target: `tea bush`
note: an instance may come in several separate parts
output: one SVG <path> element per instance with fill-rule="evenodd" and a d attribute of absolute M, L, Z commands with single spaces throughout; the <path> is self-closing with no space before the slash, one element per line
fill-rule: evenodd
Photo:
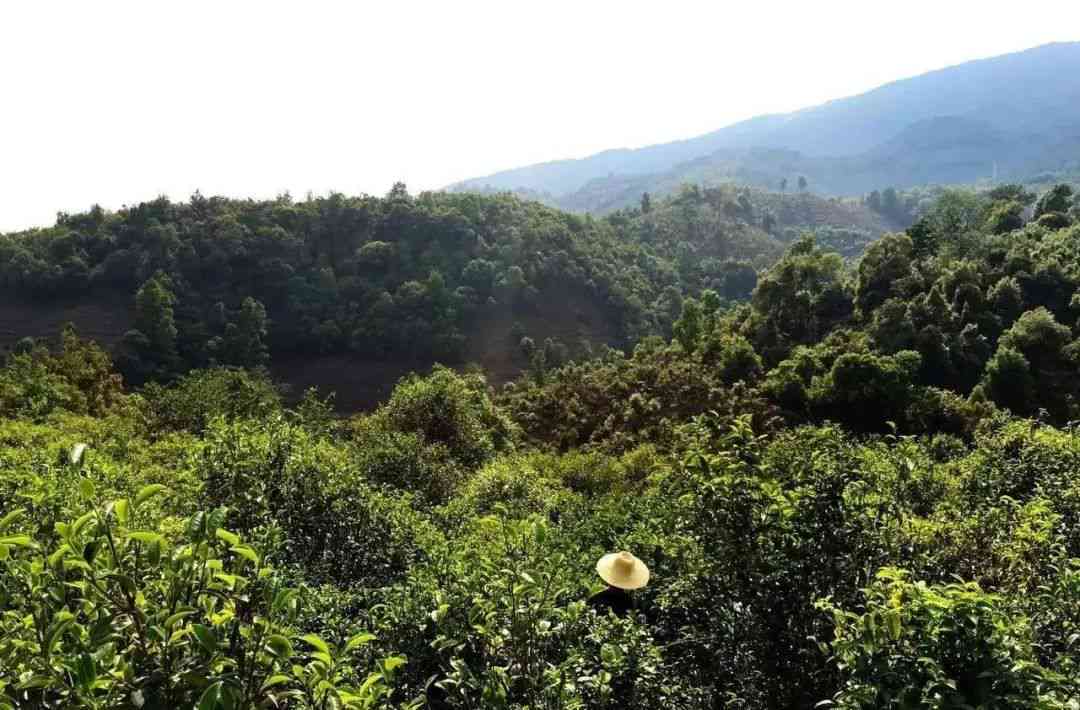
<path fill-rule="evenodd" d="M 880 571 L 874 583 L 866 590 L 861 612 L 846 611 L 824 602 L 820 605 L 835 615 L 836 632 L 830 647 L 844 676 L 843 688 L 826 707 L 850 708 L 917 707 L 940 708 L 1014 708 L 1063 709 L 1075 706 L 1069 700 L 1076 682 L 1037 663 L 1028 620 L 1011 616 L 1003 599 L 984 593 L 975 584 L 953 584 L 937 587 L 911 582 L 902 572 L 888 569 Z"/>
<path fill-rule="evenodd" d="M 1075 710 L 1080 696 L 1080 431 L 998 412 L 983 401 L 913 383 L 892 424 L 878 412 L 853 434 L 850 420 L 918 375 L 914 357 L 869 351 L 865 337 L 848 332 L 789 353 L 786 382 L 746 370 L 750 382 L 705 369 L 701 339 L 688 357 L 681 344 L 646 343 L 634 355 L 572 365 L 493 396 L 482 378 L 442 369 L 406 379 L 382 409 L 341 422 L 315 394 L 288 410 L 266 380 L 237 370 L 211 370 L 113 399 L 93 413 L 77 397 L 22 409 L 0 423 L 0 700 L 10 707 L 255 709 L 402 708 L 726 708 L 1027 707 Z M 649 566 L 652 577 L 623 618 L 593 608 L 588 597 L 603 588 L 594 568 L 601 554 L 629 549 Z M 753 361 L 743 341 L 721 340 L 744 364 Z M 845 374 L 848 367 L 876 372 L 866 388 Z M 76 377 L 74 390 L 92 393 L 97 386 Z M 953 423 L 923 431 L 920 421 Z M 828 407 L 840 422 L 819 421 Z"/>
<path fill-rule="evenodd" d="M 24 513 L 19 508 L 0 519 L 0 707 L 149 708 L 197 707 L 206 710 L 284 705 L 300 708 L 369 708 L 385 696 L 402 657 L 376 659 L 364 656 L 369 634 L 355 634 L 344 647 L 336 650 L 316 635 L 298 633 L 291 625 L 297 614 L 297 594 L 279 584 L 259 553 L 221 525 L 228 519 L 225 508 L 200 513 L 187 520 L 176 537 L 148 527 L 153 521 L 141 509 L 152 498 L 166 493 L 159 484 L 93 509 L 74 520 L 56 523 L 56 541 L 38 543 L 32 535 L 10 534 Z"/>

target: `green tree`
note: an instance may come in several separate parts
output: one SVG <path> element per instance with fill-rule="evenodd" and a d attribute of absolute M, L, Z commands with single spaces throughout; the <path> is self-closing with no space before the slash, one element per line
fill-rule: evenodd
<path fill-rule="evenodd" d="M 987 364 L 980 388 L 980 392 L 1000 406 L 1020 416 L 1032 413 L 1035 401 L 1034 396 L 1035 381 L 1031 371 L 1030 364 L 1023 354 L 1010 347 L 1000 347 Z"/>
<path fill-rule="evenodd" d="M 841 256 L 818 249 L 812 236 L 805 236 L 792 245 L 785 256 L 775 265 L 760 277 L 752 297 L 752 317 L 748 325 L 754 336 L 755 347 L 767 363 L 774 364 L 784 357 L 793 345 L 810 343 L 822 337 L 834 326 L 846 320 L 851 314 L 852 300 L 844 284 L 844 264 Z"/>
<path fill-rule="evenodd" d="M 497 268 L 496 264 L 490 261 L 482 259 L 473 259 L 465 266 L 462 272 L 462 282 L 471 287 L 484 299 L 490 296 L 494 287 Z"/>
<path fill-rule="evenodd" d="M 177 329 L 175 324 L 173 307 L 175 302 L 175 297 L 171 291 L 168 278 L 162 274 L 158 274 L 145 283 L 136 294 L 135 327 L 147 337 L 153 354 L 164 362 L 175 360 Z"/>
<path fill-rule="evenodd" d="M 703 321 L 701 306 L 697 300 L 691 298 L 683 300 L 682 316 L 674 323 L 673 330 L 675 339 L 687 354 L 694 352 L 702 335 Z"/>
<path fill-rule="evenodd" d="M 991 209 L 987 218 L 987 230 L 993 234 L 1004 234 L 1019 229 L 1024 226 L 1023 215 L 1024 207 L 1019 201 L 996 201 Z"/>
<path fill-rule="evenodd" d="M 228 364 L 249 368 L 261 367 L 269 363 L 269 353 L 265 342 L 268 332 L 268 322 L 265 308 L 260 302 L 248 296 L 243 301 L 236 322 L 227 324 L 224 340 L 224 345 Z"/>
<path fill-rule="evenodd" d="M 395 388 L 390 399 L 375 415 L 382 424 L 395 431 L 418 434 L 426 445 L 444 445 L 455 460 L 466 467 L 474 467 L 483 463 L 497 452 L 512 448 L 516 430 L 502 411 L 495 406 L 488 395 L 486 382 L 481 375 L 461 375 L 445 367 L 436 366 L 427 377 L 413 375 L 402 379 Z"/>
<path fill-rule="evenodd" d="M 1037 196 L 1033 193 L 1029 191 L 1021 184 L 1011 183 L 1013 184 L 1003 184 L 992 189 L 989 193 L 990 199 L 995 202 L 1018 202 L 1025 208 L 1030 206 L 1035 203 Z"/>
<path fill-rule="evenodd" d="M 1034 215 L 1037 220 L 1044 215 L 1052 213 L 1065 215 L 1069 212 L 1073 195 L 1073 191 L 1072 187 L 1066 184 L 1060 184 L 1053 187 L 1039 199 L 1035 206 L 1035 211 Z"/>
<path fill-rule="evenodd" d="M 758 278 L 757 270 L 748 262 L 730 260 L 725 262 L 722 267 L 723 281 L 722 293 L 727 300 L 748 300 L 757 284 Z"/>
<path fill-rule="evenodd" d="M 902 300 L 895 298 L 889 298 L 874 311 L 872 320 L 867 329 L 877 346 L 886 353 L 893 353 L 907 349 L 911 349 L 915 341 L 915 328 L 910 315 L 910 309 Z"/>
<path fill-rule="evenodd" d="M 826 418 L 842 422 L 856 430 L 865 431 L 884 430 L 890 421 L 898 423 L 903 419 L 907 405 L 914 395 L 913 385 L 921 364 L 921 355 L 912 351 L 902 351 L 892 356 L 879 356 L 864 352 L 847 352 L 839 356 L 825 375 L 814 379 L 811 394 L 811 405 Z"/>
<path fill-rule="evenodd" d="M 741 335 L 731 334 L 721 334 L 715 332 L 708 335 L 701 349 L 702 361 L 715 368 L 720 380 L 724 383 L 730 385 L 740 381 L 750 382 L 756 379 L 762 369 L 761 359 L 755 352 L 751 343 Z"/>
<path fill-rule="evenodd" d="M 177 329 L 174 316 L 175 297 L 172 291 L 168 277 L 159 273 L 143 284 L 136 294 L 135 303 L 135 329 L 124 335 L 124 343 L 127 350 L 129 368 L 137 380 L 149 377 L 166 377 L 176 371 L 180 364 L 177 349 Z"/>
<path fill-rule="evenodd" d="M 982 387 L 986 395 L 995 402 L 1021 416 L 1035 413 L 1040 409 L 1044 409 L 1056 418 L 1064 419 L 1069 415 L 1072 399 L 1078 390 L 1072 362 L 1067 349 L 1071 339 L 1070 328 L 1057 322 L 1052 313 L 1043 307 L 1023 313 L 1001 337 L 997 352 L 987 365 Z"/>
<path fill-rule="evenodd" d="M 987 297 L 994 314 L 998 316 L 1005 327 L 1009 326 L 1022 314 L 1024 302 L 1021 287 L 1016 277 L 1002 277 L 990 290 Z"/>
<path fill-rule="evenodd" d="M 855 292 L 855 303 L 864 317 L 868 317 L 872 311 L 891 297 L 901 295 L 897 290 L 904 279 L 910 276 L 912 259 L 913 245 L 911 238 L 903 234 L 890 234 L 871 244 L 859 262 Z"/>

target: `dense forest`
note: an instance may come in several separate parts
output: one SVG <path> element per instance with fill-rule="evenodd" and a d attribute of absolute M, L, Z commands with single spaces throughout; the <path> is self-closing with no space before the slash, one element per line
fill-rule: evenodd
<path fill-rule="evenodd" d="M 194 368 L 221 365 L 257 367 L 272 358 L 346 352 L 363 361 L 407 361 L 421 366 L 491 360 L 493 348 L 527 366 L 529 356 L 519 345 L 526 336 L 541 346 L 551 337 L 550 363 L 559 352 L 575 354 L 601 344 L 625 347 L 650 334 L 669 334 L 684 297 L 711 288 L 728 300 L 747 299 L 756 282 L 756 270 L 774 263 L 801 230 L 820 226 L 823 239 L 852 254 L 886 229 L 873 222 L 847 228 L 843 214 L 816 218 L 790 200 L 729 186 L 705 189 L 692 187 L 666 199 L 643 197 L 637 205 L 600 219 L 571 215 L 511 196 L 433 193 L 412 196 L 399 184 L 385 198 L 332 196 L 296 202 L 287 196 L 263 203 L 196 196 L 184 204 L 163 199 L 110 213 L 97 207 L 84 214 L 60 215 L 55 227 L 0 236 L 0 291 L 29 310 L 56 302 L 122 303 L 121 313 L 130 320 L 130 331 L 115 333 L 118 364 L 128 382 L 163 381 Z M 104 326 L 88 321 L 79 326 L 99 332 Z"/>
<path fill-rule="evenodd" d="M 53 337 L 17 340 L 0 370 L 0 707 L 129 708 L 810 708 L 1080 708 L 1080 431 L 1080 201 L 1067 184 L 1035 192 L 1017 184 L 992 188 L 864 197 L 871 210 L 903 210 L 910 227 L 878 238 L 829 230 L 797 237 L 762 221 L 777 211 L 740 188 L 689 188 L 599 217 L 571 215 L 509 195 L 431 194 L 252 202 L 208 198 L 62 216 L 55 227 L 0 237 L 0 276 L 9 292 L 29 301 L 118 293 L 133 302 L 133 326 L 113 353 L 68 327 Z M 480 313 L 504 304 L 522 315 L 546 299 L 591 298 L 618 327 L 612 342 L 572 348 L 515 331 L 504 342 L 525 357 L 522 377 L 499 387 L 462 362 Z M 281 353 L 339 349 L 377 358 L 425 358 L 451 365 L 417 368 L 374 410 L 340 417 L 326 391 L 286 400 L 262 366 Z M 599 589 L 597 558 L 629 549 L 652 573 L 627 614 L 600 612 L 586 600 Z"/>

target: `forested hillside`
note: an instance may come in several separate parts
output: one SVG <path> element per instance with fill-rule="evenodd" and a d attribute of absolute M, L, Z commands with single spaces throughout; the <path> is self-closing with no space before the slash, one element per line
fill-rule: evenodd
<path fill-rule="evenodd" d="M 1065 184 L 1038 195 L 1010 184 L 986 193 L 945 191 L 908 230 L 875 240 L 854 263 L 807 237 L 774 248 L 783 255 L 759 276 L 728 257 L 769 258 L 757 227 L 715 243 L 694 232 L 725 211 L 724 194 L 698 190 L 599 220 L 567 216 L 508 197 L 403 197 L 349 203 L 378 210 L 370 240 L 338 249 L 320 228 L 299 243 L 314 273 L 331 274 L 363 253 L 469 268 L 478 252 L 432 261 L 385 226 L 429 236 L 442 221 L 413 222 L 441 205 L 475 209 L 469 222 L 446 219 L 477 242 L 499 245 L 499 208 L 545 219 L 543 232 L 517 234 L 543 264 L 549 228 L 562 235 L 563 269 L 630 249 L 642 274 L 668 263 L 668 276 L 642 278 L 637 293 L 672 284 L 670 333 L 647 335 L 628 352 L 605 348 L 561 366 L 534 343 L 528 373 L 497 388 L 481 374 L 435 367 L 402 379 L 378 409 L 342 419 L 316 391 L 288 407 L 263 370 L 211 366 L 136 387 L 118 373 L 107 351 L 69 328 L 47 341 L 19 343 L 0 369 L 0 707 L 129 708 L 606 708 L 1029 708 L 1077 710 L 1080 696 L 1080 437 L 1072 423 L 1080 417 L 1080 205 Z M 138 342 L 151 349 L 169 341 L 169 305 L 178 312 L 202 248 L 193 205 L 158 204 L 99 218 L 69 217 L 47 233 L 8 237 L 6 249 L 41 243 L 36 257 L 50 265 L 65 245 L 84 244 L 88 298 L 117 250 L 139 262 L 175 252 L 176 260 L 150 263 L 123 286 L 137 288 Z M 288 232 L 254 229 L 266 211 L 307 214 L 320 226 L 331 201 L 217 204 L 208 212 L 248 237 L 231 246 L 288 243 Z M 652 572 L 624 613 L 593 604 L 598 557 L 618 549 L 632 551 Z M 218 353 L 259 353 L 260 305 L 227 310 Z M 528 289 L 581 283 L 586 273 L 542 279 L 522 266 Z M 263 274 L 248 260 L 219 263 L 255 288 Z M 151 208 L 174 216 L 137 232 L 135 214 Z M 267 298 L 270 290 L 239 294 L 231 283 L 207 298 Z M 700 266 L 711 259 L 724 266 L 718 275 Z"/>
<path fill-rule="evenodd" d="M 0 282 L 6 301 L 0 309 L 0 338 L 11 348 L 23 337 L 50 337 L 67 321 L 113 348 L 128 382 L 165 381 L 189 369 L 219 364 L 253 367 L 267 364 L 300 387 L 317 384 L 339 389 L 345 406 L 377 402 L 401 374 L 439 362 L 458 365 L 476 361 L 500 380 L 512 378 L 529 365 L 533 350 L 520 347 L 524 337 L 546 352 L 553 365 L 601 344 L 624 347 L 649 334 L 667 334 L 683 298 L 711 287 L 731 299 L 746 299 L 756 282 L 755 269 L 774 263 L 793 234 L 755 195 L 735 190 L 690 190 L 671 199 L 651 201 L 603 219 L 575 216 L 507 195 L 408 194 L 401 185 L 384 198 L 332 196 L 297 202 L 287 197 L 261 202 L 195 196 L 185 204 L 162 199 L 109 213 L 96 208 L 84 214 L 62 215 L 54 227 L 0 236 Z M 865 244 L 875 232 L 855 229 L 844 237 Z"/>
<path fill-rule="evenodd" d="M 685 182 L 713 184 L 729 182 L 768 188 L 803 175 L 817 192 L 829 195 L 854 195 L 891 186 L 901 188 L 932 184 L 970 184 L 982 179 L 1025 180 L 1041 173 L 1076 174 L 1080 168 L 1080 121 L 1074 108 L 1080 99 L 1080 42 L 1049 44 L 1018 53 L 975 61 L 888 84 L 869 92 L 787 114 L 760 116 L 696 138 L 637 149 L 610 150 L 578 160 L 553 161 L 462 181 L 451 190 L 524 189 L 547 194 L 552 203 L 568 209 L 603 212 L 620 193 L 648 192 L 666 194 Z"/>

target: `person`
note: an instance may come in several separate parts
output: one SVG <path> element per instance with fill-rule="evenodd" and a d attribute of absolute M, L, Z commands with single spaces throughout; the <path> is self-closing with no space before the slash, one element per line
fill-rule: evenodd
<path fill-rule="evenodd" d="M 643 562 L 628 551 L 606 554 L 597 562 L 596 569 L 601 579 L 608 585 L 606 589 L 591 596 L 588 601 L 588 605 L 600 613 L 609 611 L 621 618 L 630 613 L 634 607 L 631 591 L 642 588 L 647 585 L 650 575 L 649 569 Z"/>

